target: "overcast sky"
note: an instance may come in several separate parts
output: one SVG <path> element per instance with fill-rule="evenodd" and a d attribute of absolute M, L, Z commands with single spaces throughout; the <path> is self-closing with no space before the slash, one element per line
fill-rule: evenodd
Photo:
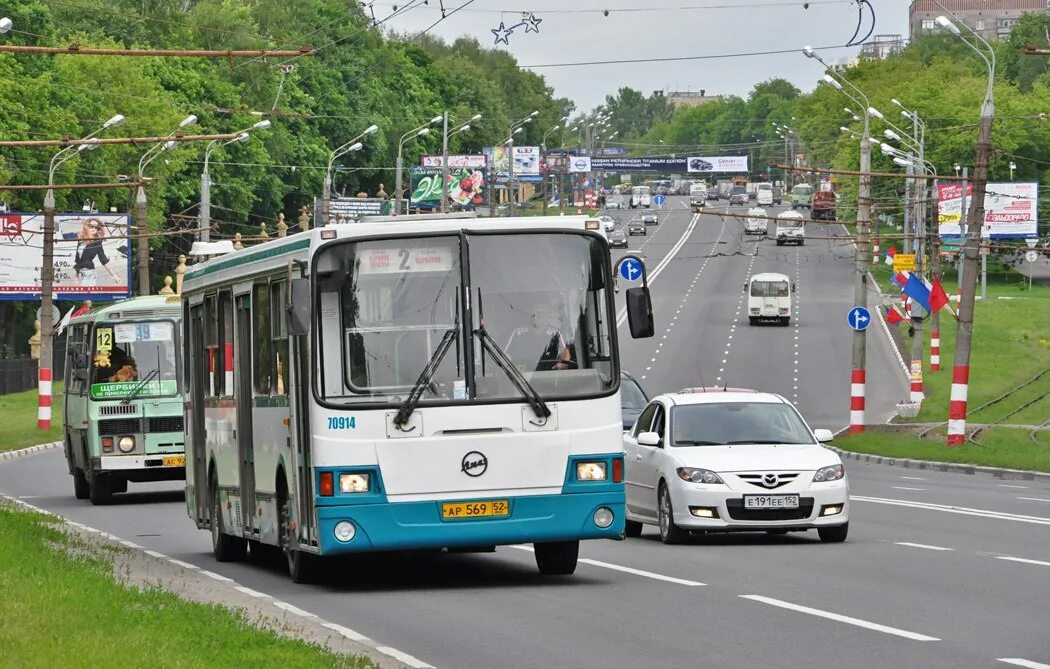
<path fill-rule="evenodd" d="M 812 0 L 806 9 L 802 0 L 560 0 L 477 0 L 430 31 L 449 40 L 464 34 L 478 38 L 483 45 L 494 46 L 493 30 L 503 22 L 506 28 L 522 22 L 522 11 L 532 12 L 539 21 L 538 32 L 526 32 L 524 27 L 515 28 L 503 48 L 513 54 L 522 65 L 627 59 L 711 55 L 825 46 L 840 45 L 849 40 L 857 24 L 857 5 L 851 0 Z M 648 94 L 655 90 L 705 90 L 709 95 L 730 94 L 746 96 L 755 84 L 776 76 L 788 79 L 803 90 L 812 90 L 821 72 L 818 64 L 799 53 L 704 60 L 545 68 L 537 68 L 558 95 L 572 99 L 582 111 L 603 103 L 605 95 L 627 85 Z M 870 0 L 876 10 L 874 34 L 900 34 L 907 38 L 907 0 Z M 416 34 L 440 17 L 439 0 L 428 0 L 428 5 L 405 11 L 383 25 L 399 32 Z M 404 8 L 410 1 L 378 0 L 374 4 L 377 20 L 389 15 L 395 3 Z M 821 49 L 827 62 L 849 59 L 858 49 Z M 443 0 L 448 11 L 462 4 L 465 0 Z M 870 27 L 870 15 L 866 10 L 862 36 Z M 611 10 L 606 18 L 600 11 Z"/>

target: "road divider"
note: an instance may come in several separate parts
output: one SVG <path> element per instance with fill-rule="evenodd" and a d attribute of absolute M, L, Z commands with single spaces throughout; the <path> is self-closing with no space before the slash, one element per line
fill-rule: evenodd
<path fill-rule="evenodd" d="M 795 604 L 788 602 L 758 595 L 739 595 L 742 598 L 782 608 L 868 629 L 917 641 L 940 641 L 939 638 L 888 626 L 822 610 Z"/>

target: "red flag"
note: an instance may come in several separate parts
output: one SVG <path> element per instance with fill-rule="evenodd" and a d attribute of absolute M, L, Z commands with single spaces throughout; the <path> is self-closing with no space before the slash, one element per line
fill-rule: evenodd
<path fill-rule="evenodd" d="M 929 300 L 931 313 L 935 313 L 949 303 L 949 299 L 940 282 L 938 277 L 934 277 L 930 292 L 930 296 Z"/>
<path fill-rule="evenodd" d="M 886 319 L 888 324 L 893 325 L 900 323 L 905 319 L 903 317 L 894 306 L 887 306 L 886 309 L 887 310 Z"/>

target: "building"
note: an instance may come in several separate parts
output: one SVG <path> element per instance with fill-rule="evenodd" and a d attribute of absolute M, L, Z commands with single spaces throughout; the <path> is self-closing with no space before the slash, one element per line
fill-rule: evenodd
<path fill-rule="evenodd" d="M 860 55 L 862 58 L 883 59 L 896 54 L 903 50 L 905 45 L 901 34 L 878 34 L 866 42 L 861 45 Z"/>
<path fill-rule="evenodd" d="M 698 91 L 700 92 L 684 91 L 669 91 L 664 94 L 669 104 L 674 108 L 683 107 L 694 107 L 713 102 L 718 100 L 719 96 L 707 96 L 705 88 Z"/>
<path fill-rule="evenodd" d="M 942 4 L 962 19 L 966 25 L 986 39 L 1002 39 L 1008 36 L 1023 13 L 1047 13 L 1050 2 L 1046 0 L 940 0 Z M 933 0 L 912 0 L 909 10 L 909 31 L 912 39 L 925 32 L 933 32 L 942 30 L 936 24 L 936 18 L 946 12 Z"/>

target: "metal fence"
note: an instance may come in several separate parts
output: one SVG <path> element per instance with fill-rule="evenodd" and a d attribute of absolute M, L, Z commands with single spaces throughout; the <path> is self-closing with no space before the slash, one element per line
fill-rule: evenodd
<path fill-rule="evenodd" d="M 27 355 L 8 357 L 0 357 L 0 395 L 25 391 L 37 388 L 37 378 L 38 362 Z M 55 341 L 53 373 L 53 379 L 60 380 L 64 377 L 65 348 L 65 342 L 64 338 Z"/>

